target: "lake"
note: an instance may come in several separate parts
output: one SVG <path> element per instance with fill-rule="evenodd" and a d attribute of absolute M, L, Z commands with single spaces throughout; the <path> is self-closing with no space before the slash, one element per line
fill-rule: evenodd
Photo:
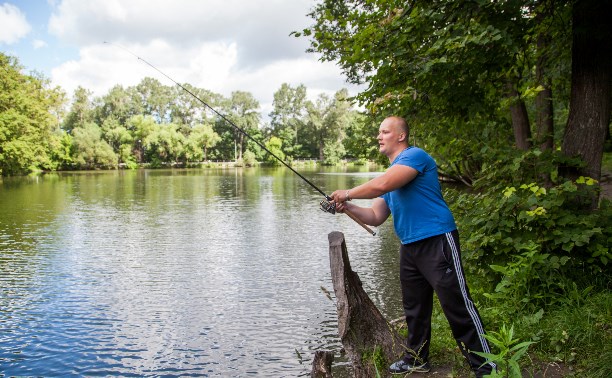
<path fill-rule="evenodd" d="M 5 178 L 0 183 L 0 376 L 256 376 L 285 377 L 308 376 L 314 351 L 323 349 L 335 351 L 334 375 L 345 375 L 347 361 L 340 356 L 341 345 L 337 336 L 337 318 L 330 273 L 327 235 L 334 230 L 344 232 L 353 268 L 360 276 L 369 295 L 384 315 L 391 319 L 402 315 L 397 268 L 398 243 L 390 221 L 377 229 L 378 235 L 373 237 L 344 214 L 332 215 L 319 210 L 320 194 L 285 167 L 275 168 L 179 169 L 56 173 L 35 177 Z M 377 175 L 364 167 L 351 170 L 302 168 L 295 169 L 327 193 L 362 183 Z"/>

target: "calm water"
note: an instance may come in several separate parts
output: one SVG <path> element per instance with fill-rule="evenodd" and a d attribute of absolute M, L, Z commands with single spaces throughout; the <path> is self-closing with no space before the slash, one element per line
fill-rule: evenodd
<path fill-rule="evenodd" d="M 373 237 L 344 215 L 330 215 L 318 210 L 320 195 L 286 168 L 270 169 L 151 170 L 65 173 L 0 181 L 0 376 L 259 376 L 282 377 L 308 376 L 314 351 L 324 349 L 336 351 L 336 374 L 346 373 L 346 363 L 340 357 L 335 303 L 326 296 L 324 289 L 333 293 L 328 261 L 328 233 L 339 230 L 345 234 L 353 268 L 359 274 L 368 293 L 386 316 L 393 319 L 401 313 L 397 267 L 397 243 L 390 222 L 378 228 L 379 236 Z M 308 179 L 327 192 L 364 182 L 374 175 L 365 171 L 340 173 L 300 170 Z"/>

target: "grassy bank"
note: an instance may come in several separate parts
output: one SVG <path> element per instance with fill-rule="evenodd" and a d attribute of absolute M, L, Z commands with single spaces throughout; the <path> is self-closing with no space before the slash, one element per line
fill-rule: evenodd
<path fill-rule="evenodd" d="M 480 291 L 479 277 L 468 277 L 476 304 L 479 309 L 488 333 L 499 333 L 503 327 L 514 329 L 514 345 L 524 342 L 533 342 L 518 362 L 524 377 L 583 377 L 606 378 L 612 375 L 612 295 L 604 278 L 582 289 L 575 288 L 553 305 L 509 316 L 505 310 L 516 305 L 488 299 Z M 457 346 L 437 299 L 433 317 L 431 361 L 438 366 L 444 365 L 451 377 L 469 377 L 473 376 Z M 493 354 L 499 353 L 504 348 L 490 342 Z M 505 359 L 512 357 L 510 352 Z"/>

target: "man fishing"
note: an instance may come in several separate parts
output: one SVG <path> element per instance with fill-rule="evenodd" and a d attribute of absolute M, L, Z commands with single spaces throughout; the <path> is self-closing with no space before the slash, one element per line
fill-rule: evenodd
<path fill-rule="evenodd" d="M 458 231 L 452 214 L 443 198 L 438 178 L 437 167 L 433 158 L 420 148 L 408 145 L 409 127 L 402 117 L 390 116 L 381 123 L 378 135 L 379 151 L 389 158 L 390 165 L 384 174 L 354 188 L 334 191 L 330 196 L 336 205 L 336 211 L 341 212 L 349 211 L 368 225 L 380 226 L 392 213 L 395 231 L 401 242 L 400 251 L 400 276 L 403 307 L 408 328 L 407 349 L 402 359 L 392 364 L 388 370 L 393 374 L 401 374 L 430 371 L 429 354 L 431 335 L 431 321 L 434 290 L 437 294 L 456 341 L 477 377 L 490 374 L 495 365 L 484 364 L 485 360 L 473 352 L 490 352 L 481 319 L 471 299 L 461 263 Z M 349 202 L 353 199 L 374 199 L 370 207 L 361 207 Z"/>

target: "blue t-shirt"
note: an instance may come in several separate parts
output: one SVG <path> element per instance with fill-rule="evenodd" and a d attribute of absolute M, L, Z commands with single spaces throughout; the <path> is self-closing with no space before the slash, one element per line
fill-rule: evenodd
<path fill-rule="evenodd" d="M 443 234 L 455 230 L 456 226 L 452 213 L 443 198 L 437 172 L 437 166 L 433 158 L 422 149 L 415 147 L 408 147 L 397 156 L 390 166 L 399 164 L 411 167 L 419 172 L 414 179 L 404 186 L 381 196 L 385 201 L 391 212 L 396 233 L 402 244 L 412 243 L 429 237 Z"/>

